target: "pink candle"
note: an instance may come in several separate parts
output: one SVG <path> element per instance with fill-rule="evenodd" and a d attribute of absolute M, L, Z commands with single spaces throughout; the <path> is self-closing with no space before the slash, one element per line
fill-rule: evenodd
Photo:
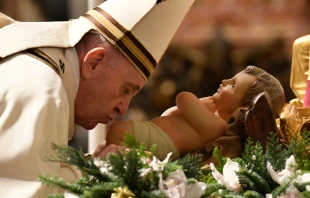
<path fill-rule="evenodd" d="M 306 88 L 306 93 L 305 94 L 303 107 L 307 107 L 310 106 L 310 80 L 308 76 L 308 78 Z"/>

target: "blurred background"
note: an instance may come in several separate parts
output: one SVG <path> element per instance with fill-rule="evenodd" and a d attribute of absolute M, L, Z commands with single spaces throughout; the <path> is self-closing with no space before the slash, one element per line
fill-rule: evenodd
<path fill-rule="evenodd" d="M 299 37 L 310 33 L 310 0 L 304 0 L 196 0 L 192 8 L 188 13 L 154 73 L 141 92 L 134 98 L 126 115 L 114 120 L 133 119 L 141 119 L 146 120 L 159 116 L 168 108 L 175 105 L 175 97 L 181 91 L 189 91 L 200 97 L 209 96 L 216 92 L 222 79 L 231 77 L 248 65 L 254 65 L 262 68 L 279 79 L 285 90 L 287 102 L 295 97 L 289 86 L 292 48 L 293 41 Z M 63 21 L 76 18 L 88 10 L 89 2 L 85 0 L 0 0 L 0 11 L 19 21 Z M 71 144 L 86 147 L 85 143 L 73 143 L 80 138 L 75 136 Z M 87 133 L 83 133 L 83 140 L 87 137 Z"/>

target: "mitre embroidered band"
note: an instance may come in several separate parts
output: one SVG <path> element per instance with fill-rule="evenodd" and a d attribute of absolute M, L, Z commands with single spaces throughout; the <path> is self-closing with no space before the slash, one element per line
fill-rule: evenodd
<path fill-rule="evenodd" d="M 87 13 L 82 16 L 86 18 L 98 28 L 97 30 L 108 40 L 114 45 L 118 47 L 123 53 L 132 63 L 140 72 L 144 77 L 147 80 L 154 70 L 157 64 L 156 60 L 154 58 L 144 46 L 135 38 L 131 32 L 127 30 L 120 24 L 111 16 L 99 7 L 97 7 L 92 10 L 88 11 Z"/>

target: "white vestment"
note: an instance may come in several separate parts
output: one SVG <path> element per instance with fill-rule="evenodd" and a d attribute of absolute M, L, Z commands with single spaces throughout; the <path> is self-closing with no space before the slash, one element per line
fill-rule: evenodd
<path fill-rule="evenodd" d="M 48 173 L 62 177 L 68 181 L 73 181 L 82 175 L 72 167 L 67 167 L 59 163 L 46 162 L 43 158 L 55 155 L 51 147 L 52 143 L 60 145 L 66 145 L 73 134 L 74 120 L 74 100 L 76 95 L 79 77 L 79 68 L 77 54 L 73 47 L 83 34 L 79 33 L 77 37 L 73 35 L 74 42 L 69 40 L 70 30 L 73 26 L 73 22 L 32 23 L 14 22 L 8 26 L 10 19 L 0 15 L 0 150 L 0 198 L 26 198 L 30 197 L 41 198 L 45 197 L 49 194 L 57 192 L 57 189 L 47 187 L 37 180 L 39 174 Z M 40 60 L 26 54 L 24 50 L 37 47 L 48 56 L 58 65 L 59 74 Z M 1 25 L 6 25 L 2 29 Z"/>

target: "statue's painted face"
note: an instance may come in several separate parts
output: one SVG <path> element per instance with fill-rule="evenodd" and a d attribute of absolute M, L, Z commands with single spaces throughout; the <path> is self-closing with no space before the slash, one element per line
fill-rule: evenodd
<path fill-rule="evenodd" d="M 213 101 L 217 108 L 218 112 L 224 112 L 232 114 L 235 111 L 239 108 L 244 97 L 250 86 L 255 82 L 256 78 L 256 77 L 243 72 L 238 72 L 240 73 L 236 74 L 233 78 L 225 80 L 222 80 L 222 85 L 221 83 L 218 90 L 213 96 Z"/>

